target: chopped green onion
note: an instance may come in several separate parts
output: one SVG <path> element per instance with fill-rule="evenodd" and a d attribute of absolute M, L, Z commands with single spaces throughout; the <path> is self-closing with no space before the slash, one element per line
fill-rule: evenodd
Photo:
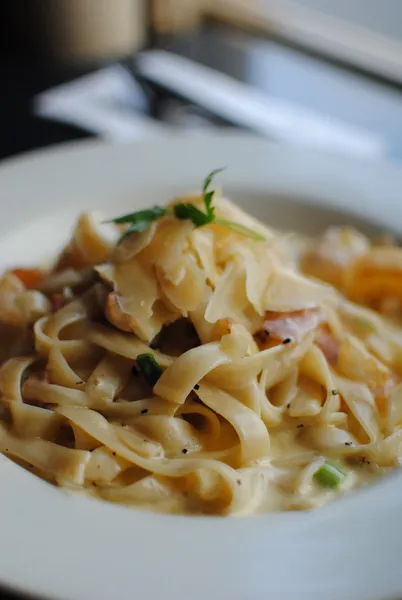
<path fill-rule="evenodd" d="M 144 376 L 148 383 L 153 387 L 157 382 L 161 376 L 163 372 L 160 366 L 156 360 L 153 354 L 149 353 L 145 353 L 137 356 L 136 360 L 137 364 Z"/>
<path fill-rule="evenodd" d="M 335 464 L 330 462 L 327 462 L 322 466 L 315 472 L 314 477 L 318 483 L 325 487 L 329 487 L 334 488 L 339 486 L 346 476 L 344 472 Z"/>

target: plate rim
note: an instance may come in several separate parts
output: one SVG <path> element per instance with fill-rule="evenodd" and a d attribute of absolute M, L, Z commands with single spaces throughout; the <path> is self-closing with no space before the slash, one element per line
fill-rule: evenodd
<path fill-rule="evenodd" d="M 134 580 L 151 594 L 146 598 L 172 600 L 189 595 L 196 600 L 217 589 L 222 600 L 231 598 L 234 584 L 239 598 L 263 598 L 269 593 L 281 592 L 281 599 L 312 598 L 313 593 L 321 593 L 326 586 L 323 578 L 313 587 L 306 581 L 320 568 L 325 570 L 332 560 L 341 560 L 341 550 L 347 545 L 349 554 L 367 553 L 365 547 L 376 536 L 383 537 L 387 531 L 387 549 L 356 560 L 355 567 L 366 565 L 366 581 L 363 586 L 345 562 L 343 578 L 336 590 L 327 585 L 327 598 L 337 600 L 348 598 L 355 600 L 370 600 L 375 589 L 385 596 L 402 590 L 402 574 L 395 574 L 393 558 L 402 550 L 402 535 L 394 535 L 402 532 L 402 502 L 396 502 L 402 489 L 402 476 L 398 474 L 366 491 L 355 493 L 313 513 L 289 513 L 233 519 L 157 515 L 68 494 L 55 488 L 50 492 L 47 484 L 0 455 L 1 484 L 0 507 L 9 518 L 3 526 L 2 538 L 10 553 L 0 564 L 0 583 L 20 593 L 39 594 L 59 600 L 83 600 L 88 597 L 109 598 L 112 587 L 120 583 L 119 596 L 123 600 L 132 596 L 126 586 Z M 347 200 L 341 196 L 344 189 L 363 191 L 355 202 L 355 209 L 380 218 L 386 207 L 390 211 L 386 218 L 389 222 L 401 215 L 396 187 L 402 190 L 402 169 L 396 165 L 321 153 L 314 150 L 297 149 L 236 132 L 227 134 L 210 134 L 197 137 L 185 135 L 125 144 L 110 144 L 97 140 L 73 142 L 7 159 L 0 166 L 0 186 L 9 186 L 10 192 L 28 198 L 22 185 L 24 172 L 35 176 L 31 183 L 36 191 L 42 185 L 39 172 L 59 169 L 69 172 L 68 163 L 76 165 L 85 160 L 106 163 L 109 156 L 138 155 L 146 149 L 153 149 L 155 163 L 170 147 L 182 148 L 181 160 L 189 167 L 191 181 L 198 169 L 184 154 L 190 147 L 204 165 L 208 149 L 212 155 L 220 149 L 244 159 L 247 155 L 246 149 L 258 151 L 271 158 L 283 171 L 282 175 L 274 174 L 279 183 L 287 165 L 294 165 L 294 178 L 307 186 L 303 193 L 321 189 L 330 178 L 335 186 L 325 198 L 328 205 L 338 197 L 338 208 L 347 208 Z M 201 568 L 208 569 L 210 579 L 202 590 L 194 589 L 193 579 Z M 228 171 L 222 179 L 237 185 L 242 180 L 253 183 L 252 176 Z M 379 575 L 368 577 L 376 562 L 387 568 L 387 579 L 379 588 Z M 300 581 L 287 581 L 285 565 L 291 565 Z M 113 561 L 108 560 L 102 551 L 106 541 L 113 550 Z M 71 577 L 55 577 L 55 572 L 63 563 Z M 23 533 L 24 543 L 21 547 L 15 539 L 15 523 Z M 140 548 L 132 548 L 126 537 L 136 538 L 143 536 Z M 260 181 L 253 184 L 261 190 L 269 173 L 260 171 Z M 381 198 L 382 206 L 365 206 L 364 200 Z M 369 520 L 377 519 L 370 536 L 364 530 Z M 168 587 L 172 572 L 177 574 L 177 564 L 181 575 Z M 324 534 L 329 525 L 333 535 L 330 545 Z M 343 170 L 343 187 L 336 187 L 340 170 Z M 82 577 L 82 586 L 71 575 L 74 570 Z M 57 544 L 60 527 L 65 548 Z M 220 562 L 210 556 L 211 542 Z M 305 574 L 300 568 L 300 551 L 306 553 L 302 561 Z M 131 573 L 134 558 L 129 555 L 135 551 L 136 571 Z M 257 174 L 256 165 L 243 167 Z M 265 166 L 258 155 L 258 169 Z M 263 566 L 268 559 L 271 565 L 268 571 Z M 29 488 L 29 503 L 23 501 Z M 107 581 L 99 573 L 108 573 Z M 33 505 L 42 509 L 32 512 Z M 64 523 L 67 514 L 72 521 Z"/>

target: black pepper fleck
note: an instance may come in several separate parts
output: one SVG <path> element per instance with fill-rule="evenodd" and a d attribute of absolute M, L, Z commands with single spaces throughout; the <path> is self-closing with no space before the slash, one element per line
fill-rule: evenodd
<path fill-rule="evenodd" d="M 200 388 L 199 384 L 195 384 L 194 388 L 195 390 L 199 390 Z"/>
<path fill-rule="evenodd" d="M 339 395 L 339 391 L 336 389 L 332 389 L 331 392 L 332 395 L 334 396 Z"/>
<path fill-rule="evenodd" d="M 360 462 L 360 466 L 366 465 L 370 465 L 371 463 L 371 461 L 365 457 L 363 457 L 365 456 L 361 457 Z"/>
<path fill-rule="evenodd" d="M 236 480 L 237 485 L 239 485 L 239 487 L 242 483 L 243 482 L 239 479 Z"/>
<path fill-rule="evenodd" d="M 345 442 L 345 446 L 352 446 L 352 442 Z"/>
<path fill-rule="evenodd" d="M 149 409 L 144 409 L 140 411 L 140 414 L 147 414 L 149 411 Z"/>
<path fill-rule="evenodd" d="M 258 341 L 263 344 L 266 343 L 270 335 L 270 331 L 268 330 L 260 330 L 262 331 L 258 331 L 255 336 L 257 340 Z"/>
<path fill-rule="evenodd" d="M 290 401 L 287 405 L 287 409 L 289 409 L 291 405 Z"/>
<path fill-rule="evenodd" d="M 116 456 L 116 452 L 114 450 L 112 453 L 113 456 Z"/>
<path fill-rule="evenodd" d="M 303 428 L 304 426 L 304 424 L 299 424 L 298 423 L 297 428 Z"/>
<path fill-rule="evenodd" d="M 185 454 L 187 454 L 188 450 L 189 449 L 184 448 L 183 450 L 182 448 L 182 453 Z"/>
<path fill-rule="evenodd" d="M 292 342 L 292 339 L 290 338 L 285 338 L 282 342 L 283 345 L 288 344 Z"/>

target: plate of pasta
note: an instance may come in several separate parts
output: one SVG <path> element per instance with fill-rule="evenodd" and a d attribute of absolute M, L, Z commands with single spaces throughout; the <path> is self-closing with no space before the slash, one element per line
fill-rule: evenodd
<path fill-rule="evenodd" d="M 4 214 L 0 226 L 0 457 L 3 554 L 0 563 L 0 583 L 17 590 L 64 600 L 130 598 L 134 592 L 148 599 L 205 598 L 314 598 L 366 600 L 395 597 L 402 589 L 398 558 L 402 548 L 402 256 L 398 238 L 401 215 L 402 170 L 396 166 L 361 162 L 292 149 L 248 136 L 230 135 L 167 138 L 131 145 L 77 144 L 4 162 L 0 170 Z"/>

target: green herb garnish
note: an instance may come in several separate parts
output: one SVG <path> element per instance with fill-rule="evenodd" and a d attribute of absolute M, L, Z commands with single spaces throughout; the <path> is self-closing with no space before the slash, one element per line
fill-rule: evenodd
<path fill-rule="evenodd" d="M 225 169 L 220 168 L 213 171 L 208 175 L 204 181 L 202 191 L 205 210 L 205 213 L 203 212 L 194 205 L 190 203 L 179 203 L 174 206 L 173 209 L 174 216 L 179 219 L 185 220 L 187 219 L 192 221 L 195 227 L 199 227 L 216 222 L 214 208 L 212 205 L 213 196 L 216 190 L 208 190 L 214 176 Z"/>
<path fill-rule="evenodd" d="M 163 372 L 160 366 L 152 353 L 145 353 L 137 356 L 136 359 L 137 364 L 144 376 L 148 383 L 153 387 L 157 382 L 161 376 Z"/>
<path fill-rule="evenodd" d="M 315 472 L 314 477 L 318 483 L 325 487 L 329 487 L 334 488 L 339 486 L 341 482 L 345 479 L 346 475 L 335 463 L 327 462 Z"/>
<path fill-rule="evenodd" d="M 354 319 L 353 317 L 353 325 L 358 328 L 362 330 L 364 330 L 368 333 L 375 333 L 376 331 L 376 327 L 371 323 L 363 318 L 359 317 L 355 317 Z"/>
<path fill-rule="evenodd" d="M 207 191 L 210 186 L 214 177 L 218 174 L 224 171 L 226 167 L 222 167 L 224 168 L 218 168 L 212 171 L 205 179 L 203 184 L 202 191 L 204 195 L 208 192 L 209 194 L 212 193 Z M 212 194 L 214 193 L 213 191 Z"/>
<path fill-rule="evenodd" d="M 238 223 L 226 220 L 216 219 L 214 222 L 219 225 L 230 229 L 234 231 L 247 237 L 251 237 L 257 241 L 263 241 L 266 239 L 263 235 L 256 232 Z"/>
<path fill-rule="evenodd" d="M 230 229 L 240 234 L 251 238 L 258 241 L 265 241 L 264 236 L 238 223 L 225 220 L 216 219 L 215 214 L 215 208 L 212 204 L 215 190 L 209 190 L 214 176 L 225 169 L 220 168 L 213 171 L 206 177 L 203 184 L 202 191 L 205 213 L 192 203 L 178 203 L 173 206 L 172 212 L 162 207 L 156 206 L 150 209 L 147 209 L 124 215 L 110 221 L 116 224 L 129 224 L 129 228 L 120 239 L 119 243 L 135 232 L 141 232 L 146 230 L 150 223 L 166 215 L 171 214 L 176 218 L 182 220 L 190 220 L 196 228 L 211 224 L 216 224 Z"/>
<path fill-rule="evenodd" d="M 127 214 L 116 218 L 110 221 L 116 224 L 129 224 L 129 228 L 122 236 L 119 241 L 120 243 L 127 237 L 133 233 L 145 231 L 150 224 L 152 222 L 167 214 L 167 209 L 155 205 L 154 207 Z"/>
<path fill-rule="evenodd" d="M 155 205 L 154 207 L 127 214 L 116 218 L 111 221 L 117 224 L 125 224 L 129 223 L 131 227 L 136 224 L 145 222 L 149 223 L 163 216 L 167 213 L 167 209 Z"/>
<path fill-rule="evenodd" d="M 173 206 L 173 213 L 175 217 L 181 220 L 191 220 L 195 227 L 201 227 L 210 223 L 214 222 L 214 217 L 204 213 L 192 204 L 179 203 Z"/>

